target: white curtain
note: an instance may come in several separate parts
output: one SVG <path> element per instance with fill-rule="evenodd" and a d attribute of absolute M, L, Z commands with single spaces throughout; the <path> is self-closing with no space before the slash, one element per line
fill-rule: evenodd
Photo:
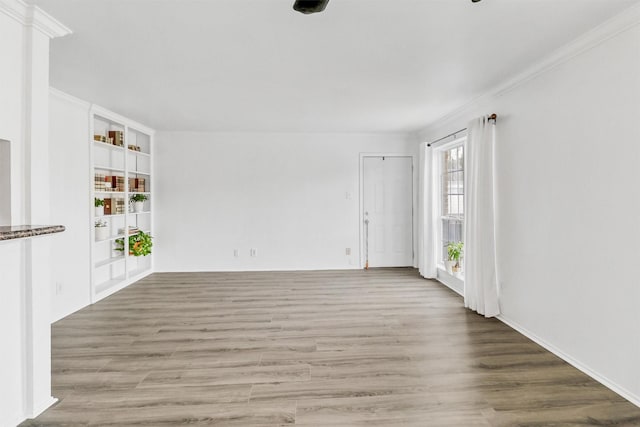
<path fill-rule="evenodd" d="M 436 256 L 436 229 L 434 209 L 434 197 L 435 195 L 433 165 L 433 149 L 423 142 L 420 146 L 419 192 L 419 203 L 418 216 L 419 220 L 418 237 L 418 265 L 420 274 L 424 277 L 430 279 L 435 279 L 437 275 Z"/>
<path fill-rule="evenodd" d="M 465 240 L 464 257 L 465 261 L 464 302 L 466 307 L 488 317 L 500 315 L 497 277 L 495 235 L 494 208 L 494 162 L 495 124 L 486 117 L 481 117 L 469 123 L 467 141 L 465 151 L 466 162 L 465 177 Z"/>

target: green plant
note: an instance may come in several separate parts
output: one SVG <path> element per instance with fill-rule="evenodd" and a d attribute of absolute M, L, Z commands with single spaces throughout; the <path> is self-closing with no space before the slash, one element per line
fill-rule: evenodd
<path fill-rule="evenodd" d="M 94 203 L 95 207 L 99 207 L 104 206 L 104 199 L 94 198 Z"/>
<path fill-rule="evenodd" d="M 135 256 L 146 256 L 150 254 L 153 243 L 152 242 L 152 236 L 142 231 L 140 231 L 137 233 L 129 236 L 129 254 Z M 116 246 L 115 250 L 120 251 L 124 251 L 124 239 L 119 239 L 115 240 Z"/>
<path fill-rule="evenodd" d="M 459 262 L 464 250 L 464 242 L 451 242 L 447 245 L 448 259 L 450 261 L 456 261 L 456 266 L 459 266 Z"/>
<path fill-rule="evenodd" d="M 149 198 L 144 194 L 134 194 L 130 196 L 130 202 L 143 202 L 147 200 Z"/>

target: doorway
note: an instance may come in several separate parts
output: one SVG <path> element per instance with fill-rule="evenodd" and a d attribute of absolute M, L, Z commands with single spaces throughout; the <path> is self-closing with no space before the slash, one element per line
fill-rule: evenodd
<path fill-rule="evenodd" d="M 413 158 L 409 156 L 384 156 L 368 155 L 362 157 L 362 213 L 361 218 L 363 234 L 362 242 L 363 248 L 362 252 L 364 260 L 363 266 L 374 267 L 402 267 L 413 266 Z"/>

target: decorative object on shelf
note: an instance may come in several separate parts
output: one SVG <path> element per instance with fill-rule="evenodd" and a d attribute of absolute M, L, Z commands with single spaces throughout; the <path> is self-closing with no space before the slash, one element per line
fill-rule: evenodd
<path fill-rule="evenodd" d="M 128 149 L 132 151 L 140 152 L 141 150 L 141 148 L 140 147 L 136 145 L 130 145 L 132 144 L 128 145 Z"/>
<path fill-rule="evenodd" d="M 145 179 L 143 178 L 129 178 L 129 191 L 132 192 L 145 192 Z"/>
<path fill-rule="evenodd" d="M 116 198 L 113 200 L 115 204 L 115 214 L 124 214 L 125 212 L 125 202 L 124 198 Z"/>
<path fill-rule="evenodd" d="M 134 212 L 138 213 L 143 212 L 144 208 L 144 202 L 149 198 L 144 194 L 135 194 L 130 197 L 130 202 L 133 204 Z"/>
<path fill-rule="evenodd" d="M 98 198 L 94 198 L 95 214 L 96 217 L 104 216 L 104 209 L 105 201 L 102 199 Z"/>
<path fill-rule="evenodd" d="M 125 188 L 125 178 L 122 176 L 107 176 L 106 175 L 105 180 L 107 182 L 106 186 L 112 191 L 124 192 Z"/>
<path fill-rule="evenodd" d="M 103 135 L 95 134 L 94 136 L 94 140 L 100 142 L 106 143 L 107 141 L 107 137 Z"/>
<path fill-rule="evenodd" d="M 122 131 L 108 131 L 108 137 L 113 139 L 113 145 L 121 147 L 125 146 L 124 145 L 124 132 Z"/>
<path fill-rule="evenodd" d="M 134 226 L 129 226 L 128 229 L 128 234 L 130 235 L 139 233 L 141 231 L 138 227 Z M 125 234 L 125 230 L 124 228 L 120 228 L 119 230 L 118 228 L 118 234 L 123 235 Z"/>
<path fill-rule="evenodd" d="M 129 254 L 133 256 L 146 256 L 151 254 L 152 242 L 152 236 L 142 231 L 140 231 L 137 233 L 129 236 L 128 240 L 129 242 Z M 115 240 L 116 246 L 115 250 L 123 252 L 124 250 L 124 239 L 119 239 Z"/>
<path fill-rule="evenodd" d="M 104 220 L 100 219 L 95 221 L 95 237 L 96 241 L 106 240 L 109 236 L 109 231 L 107 222 Z"/>
<path fill-rule="evenodd" d="M 104 215 L 111 215 L 112 213 L 112 199 L 110 198 L 105 198 L 104 201 Z"/>
<path fill-rule="evenodd" d="M 464 247 L 464 242 L 450 242 L 447 246 L 448 259 L 446 262 L 446 266 L 449 273 L 454 274 L 458 274 L 461 269 L 460 260 L 463 253 Z"/>

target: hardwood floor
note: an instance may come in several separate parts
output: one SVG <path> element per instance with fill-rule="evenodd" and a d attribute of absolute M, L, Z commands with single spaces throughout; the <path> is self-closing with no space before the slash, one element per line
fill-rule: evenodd
<path fill-rule="evenodd" d="M 436 282 L 422 280 L 414 269 L 382 269 L 365 271 L 155 274 L 104 300 L 56 323 L 53 327 L 53 393 L 61 402 L 24 426 L 143 425 L 154 426 L 205 425 L 228 426 L 481 426 L 640 425 L 640 409 L 628 402 L 497 320 L 487 320 L 462 308 L 461 298 Z"/>

